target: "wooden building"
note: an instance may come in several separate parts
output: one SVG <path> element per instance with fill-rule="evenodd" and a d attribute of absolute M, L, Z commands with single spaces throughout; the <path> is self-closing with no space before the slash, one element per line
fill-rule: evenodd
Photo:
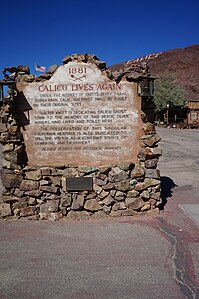
<path fill-rule="evenodd" d="M 192 124 L 194 124 L 199 125 L 199 100 L 189 100 L 187 104 L 188 111 L 187 116 L 187 123 L 191 125 Z"/>

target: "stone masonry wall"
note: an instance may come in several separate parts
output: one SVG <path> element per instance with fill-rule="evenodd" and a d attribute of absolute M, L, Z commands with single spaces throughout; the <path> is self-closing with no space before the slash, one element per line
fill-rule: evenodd
<path fill-rule="evenodd" d="M 62 218 L 71 219 L 87 219 L 95 217 L 147 215 L 153 215 L 158 213 L 161 204 L 160 191 L 160 174 L 157 168 L 158 160 L 161 154 L 161 150 L 158 145 L 160 138 L 156 133 L 154 125 L 148 122 L 146 116 L 142 115 L 143 126 L 142 130 L 143 134 L 140 140 L 141 149 L 138 156 L 137 162 L 122 163 L 115 165 L 109 165 L 101 167 L 78 166 L 73 164 L 50 167 L 32 167 L 27 166 L 25 147 L 19 125 L 17 109 L 14 102 L 7 102 L 2 105 L 0 113 L 0 141 L 2 145 L 3 156 L 1 176 L 4 188 L 2 196 L 0 200 L 0 217 L 4 219 L 18 219 L 22 218 L 31 219 L 42 219 L 57 220 Z M 71 192 L 67 191 L 66 184 L 67 178 L 73 178 L 76 177 L 93 177 L 93 191 Z"/>

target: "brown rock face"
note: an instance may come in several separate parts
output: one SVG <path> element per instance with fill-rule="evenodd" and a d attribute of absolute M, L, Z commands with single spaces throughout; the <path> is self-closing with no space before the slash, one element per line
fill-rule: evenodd
<path fill-rule="evenodd" d="M 120 63 L 109 67 L 110 71 L 114 71 L 122 69 L 124 70 L 126 67 L 130 67 L 140 62 L 146 61 L 150 71 L 153 75 L 157 76 L 160 74 L 172 74 L 176 77 L 176 82 L 182 86 L 185 89 L 188 100 L 199 100 L 199 78 L 198 74 L 199 68 L 199 44 L 193 45 L 185 48 L 175 49 L 166 51 L 156 54 L 150 54 L 146 56 L 135 59 L 130 60 L 127 62 Z"/>

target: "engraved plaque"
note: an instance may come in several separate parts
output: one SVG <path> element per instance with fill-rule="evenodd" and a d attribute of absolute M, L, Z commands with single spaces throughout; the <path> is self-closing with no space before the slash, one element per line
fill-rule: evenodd
<path fill-rule="evenodd" d="M 18 101 L 18 108 L 21 113 L 20 120 L 23 121 L 21 125 L 24 129 L 22 131 L 27 153 L 29 166 L 64 165 L 71 164 L 71 161 L 79 166 L 102 166 L 122 162 L 136 161 L 139 150 L 139 139 L 142 133 L 141 118 L 141 101 L 137 94 L 137 84 L 128 82 L 124 79 L 118 83 L 108 78 L 105 72 L 103 72 L 95 65 L 91 63 L 75 62 L 71 62 L 58 68 L 50 79 L 45 81 L 28 83 L 20 82 L 17 86 L 18 90 L 22 91 L 24 98 Z"/>
<path fill-rule="evenodd" d="M 68 191 L 93 191 L 93 178 L 91 177 L 80 177 L 76 178 L 67 178 L 66 185 L 67 192 Z"/>

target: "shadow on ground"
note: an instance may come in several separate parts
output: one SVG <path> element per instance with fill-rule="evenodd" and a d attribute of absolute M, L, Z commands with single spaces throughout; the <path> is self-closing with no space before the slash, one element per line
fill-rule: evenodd
<path fill-rule="evenodd" d="M 160 209 L 163 210 L 165 205 L 167 204 L 168 199 L 172 197 L 173 193 L 172 189 L 177 186 L 173 180 L 169 177 L 165 176 L 161 176 L 160 181 L 161 179 L 161 193 L 162 203 Z"/>

